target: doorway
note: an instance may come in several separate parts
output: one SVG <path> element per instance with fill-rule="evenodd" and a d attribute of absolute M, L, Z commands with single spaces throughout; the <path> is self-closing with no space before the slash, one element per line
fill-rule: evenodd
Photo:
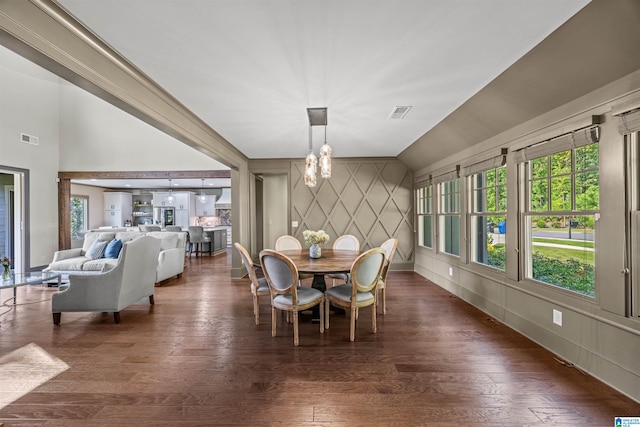
<path fill-rule="evenodd" d="M 25 231 L 20 224 L 26 224 L 25 220 L 26 205 L 24 201 L 26 200 L 25 193 L 28 171 L 11 170 L 0 167 L 0 257 L 5 257 L 9 258 L 12 268 L 16 271 L 23 271 L 29 266 L 25 262 L 24 241 Z"/>

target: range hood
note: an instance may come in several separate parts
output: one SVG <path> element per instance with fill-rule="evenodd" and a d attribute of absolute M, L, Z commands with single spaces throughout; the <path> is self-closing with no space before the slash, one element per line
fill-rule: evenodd
<path fill-rule="evenodd" d="M 222 190 L 222 194 L 215 204 L 216 209 L 231 209 L 231 188 L 223 188 Z"/>

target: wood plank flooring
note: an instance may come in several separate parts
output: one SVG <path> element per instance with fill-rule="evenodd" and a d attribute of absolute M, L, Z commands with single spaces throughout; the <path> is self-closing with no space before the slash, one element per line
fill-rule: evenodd
<path fill-rule="evenodd" d="M 318 326 L 303 318 L 300 329 L 300 347 L 293 347 L 293 327 L 280 316 L 277 337 L 271 338 L 269 299 L 260 300 L 261 326 L 254 325 L 248 280 L 229 279 L 230 252 L 213 257 L 191 257 L 181 279 L 170 279 L 156 289 L 155 306 L 135 305 L 121 311 L 122 324 L 114 324 L 111 313 L 63 313 L 60 327 L 52 324 L 49 298 L 54 290 L 37 286 L 18 289 L 19 305 L 0 318 L 0 358 L 29 345 L 42 350 L 48 361 L 61 361 L 68 369 L 37 384 L 27 368 L 11 381 L 10 364 L 0 365 L 0 396 L 20 385 L 32 390 L 0 409 L 0 423 L 9 426 L 391 426 L 613 426 L 614 416 L 640 416 L 640 405 L 576 369 L 560 363 L 554 355 L 412 272 L 390 272 L 387 316 L 378 315 L 378 334 L 372 334 L 369 308 L 360 311 L 354 343 L 348 341 L 348 318 L 336 315 L 331 317 L 331 328 L 321 335 Z M 33 372 L 46 369 L 32 362 Z M 2 301 L 10 297 L 9 291 L 3 291 Z"/>

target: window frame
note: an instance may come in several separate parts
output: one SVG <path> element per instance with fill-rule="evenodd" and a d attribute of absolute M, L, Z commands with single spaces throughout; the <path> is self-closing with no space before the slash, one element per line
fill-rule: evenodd
<path fill-rule="evenodd" d="M 593 217 L 593 236 L 594 256 L 596 244 L 595 238 L 597 222 L 600 214 L 599 194 L 600 188 L 600 149 L 599 141 L 590 143 L 573 146 L 559 145 L 556 150 L 539 150 L 536 156 L 530 156 L 519 164 L 522 170 L 523 205 L 521 211 L 521 220 L 523 235 L 521 260 L 523 267 L 521 280 L 526 280 L 552 287 L 559 290 L 591 299 L 597 299 L 597 286 L 595 278 L 595 257 L 591 264 L 593 268 L 593 295 L 569 288 L 560 284 L 543 281 L 534 277 L 533 221 L 534 217 L 568 217 L 570 222 L 573 218 L 582 216 Z M 585 173 L 596 173 L 598 185 L 598 204 L 597 209 L 578 208 L 576 201 L 576 176 Z M 596 168 L 576 169 L 576 150 L 596 144 L 597 164 Z M 559 201 L 554 202 L 553 183 L 554 179 L 564 179 L 571 186 L 566 194 L 570 199 L 563 198 L 562 205 L 558 206 Z M 554 175 L 552 168 L 554 157 L 570 151 L 570 163 L 569 170 Z M 532 184 L 546 181 L 545 200 L 546 209 L 542 209 L 543 202 L 533 200 L 534 192 Z M 544 176 L 534 169 L 534 162 L 545 158 L 546 164 Z"/>
<path fill-rule="evenodd" d="M 483 222 L 483 247 L 486 251 L 485 256 L 488 256 L 488 246 L 486 242 L 489 233 L 488 231 L 489 225 L 486 220 L 486 218 L 494 216 L 501 216 L 506 225 L 508 208 L 507 188 L 508 184 L 508 178 L 505 152 L 505 155 L 498 156 L 495 161 L 485 167 L 476 168 L 469 172 L 466 177 L 468 189 L 468 212 L 469 222 L 468 226 L 469 234 L 469 257 L 471 264 L 483 266 L 501 273 L 506 273 L 506 258 L 507 244 L 506 233 L 496 233 L 503 236 L 504 252 L 503 268 L 489 263 L 478 260 L 478 240 L 477 219 L 481 218 L 485 218 Z M 484 192 L 491 189 L 495 192 L 495 210 L 491 211 L 486 207 L 481 211 L 477 204 L 477 194 L 479 190 Z M 493 184 L 487 185 L 486 180 L 487 173 L 492 172 L 496 175 Z M 500 211 L 500 193 L 501 189 L 504 193 L 504 209 Z M 479 186 L 477 180 L 479 176 L 483 176 L 485 181 L 485 185 Z M 499 227 L 499 223 L 493 224 L 494 229 Z M 502 175 L 503 181 L 498 177 Z"/>
<path fill-rule="evenodd" d="M 89 195 L 74 195 L 72 194 L 69 201 L 70 205 L 70 229 L 71 239 L 73 240 L 82 239 L 77 234 L 74 238 L 73 215 L 73 205 L 74 207 L 73 199 L 78 199 L 82 201 L 83 208 L 83 222 L 84 228 L 77 231 L 85 231 L 89 229 Z"/>
<path fill-rule="evenodd" d="M 418 247 L 433 249 L 434 233 L 433 221 L 434 219 L 434 211 L 433 206 L 434 202 L 433 193 L 433 186 L 430 182 L 416 189 L 416 209 L 418 225 Z M 424 226 L 426 220 L 429 224 L 429 245 L 425 244 L 424 239 L 425 234 Z"/>
<path fill-rule="evenodd" d="M 456 173 L 455 177 L 450 176 L 437 182 L 437 194 L 438 200 L 436 213 L 437 229 L 437 252 L 461 258 L 461 236 L 463 231 L 461 227 L 462 199 L 462 180 Z M 447 240 L 450 236 L 449 248 L 457 248 L 457 253 L 447 250 Z M 454 241 L 456 231 L 457 228 L 457 241 Z M 446 231 L 449 226 L 449 232 Z"/>

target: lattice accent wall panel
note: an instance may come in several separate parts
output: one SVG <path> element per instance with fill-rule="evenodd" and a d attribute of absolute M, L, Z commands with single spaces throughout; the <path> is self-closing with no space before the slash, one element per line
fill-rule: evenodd
<path fill-rule="evenodd" d="M 377 246 L 390 237 L 396 237 L 399 241 L 394 263 L 412 262 L 414 243 L 412 181 L 412 172 L 402 163 L 394 159 L 386 160 L 367 160 L 333 159 L 332 178 L 324 179 L 319 177 L 315 189 L 305 186 L 303 178 L 304 162 L 292 162 L 291 179 L 291 220 L 299 222 L 299 227 L 294 230 L 296 237 L 303 241 L 302 232 L 307 229 L 323 229 L 331 236 L 330 245 L 337 236 L 344 234 L 354 234 L 360 241 L 362 251 Z"/>

